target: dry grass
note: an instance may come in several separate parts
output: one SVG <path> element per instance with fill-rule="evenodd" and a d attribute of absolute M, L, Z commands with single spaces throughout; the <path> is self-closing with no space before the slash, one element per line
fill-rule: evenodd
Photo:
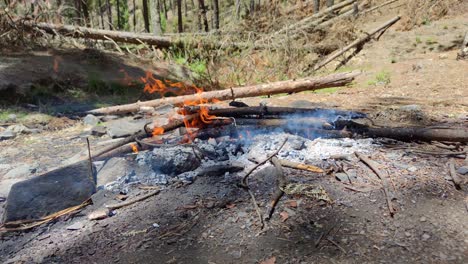
<path fill-rule="evenodd" d="M 400 25 L 399 30 L 406 31 L 410 30 L 416 26 L 424 25 L 428 24 L 445 16 L 450 12 L 457 9 L 459 5 L 464 0 L 415 0 L 411 1 L 408 1 L 404 7 L 404 13 Z"/>

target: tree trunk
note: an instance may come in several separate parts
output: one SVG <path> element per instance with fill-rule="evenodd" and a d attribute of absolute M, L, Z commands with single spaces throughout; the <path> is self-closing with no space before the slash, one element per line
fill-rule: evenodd
<path fill-rule="evenodd" d="M 320 8 L 320 0 L 314 0 L 313 6 L 314 10 L 314 14 L 319 12 Z"/>
<path fill-rule="evenodd" d="M 249 12 L 251 16 L 254 14 L 255 6 L 255 0 L 250 0 L 250 12 Z"/>
<path fill-rule="evenodd" d="M 81 6 L 82 0 L 75 0 L 75 4 L 76 18 L 74 20 L 76 25 L 82 25 L 82 10 Z M 32 10 L 34 10 L 34 4 L 31 4 Z M 34 11 L 33 12 L 34 14 Z"/>
<path fill-rule="evenodd" d="M 361 72 L 346 72 L 321 77 L 307 78 L 293 81 L 291 80 L 258 85 L 241 87 L 215 91 L 203 92 L 198 94 L 164 98 L 124 105 L 107 107 L 89 111 L 89 113 L 96 114 L 122 114 L 134 112 L 138 112 L 142 106 L 155 107 L 169 104 L 176 105 L 181 105 L 188 101 L 213 100 L 211 99 L 224 100 L 231 100 L 238 98 L 253 97 L 263 95 L 270 95 L 282 93 L 299 92 L 309 90 L 314 90 L 329 87 L 336 87 L 345 85 L 350 83 Z"/>
<path fill-rule="evenodd" d="M 219 0 L 213 0 L 213 4 L 214 20 L 214 26 L 216 30 L 219 30 L 220 25 L 219 18 Z"/>
<path fill-rule="evenodd" d="M 148 0 L 142 0 L 143 14 L 144 24 L 145 30 L 148 34 L 150 31 L 150 24 L 149 15 L 148 4 Z"/>
<path fill-rule="evenodd" d="M 205 32 L 209 32 L 209 29 L 207 17 L 207 12 L 206 7 L 204 1 L 205 0 L 198 0 L 199 4 L 199 8 L 203 21 L 204 28 Z"/>
<path fill-rule="evenodd" d="M 327 7 L 330 7 L 334 5 L 334 0 L 327 0 Z"/>
<path fill-rule="evenodd" d="M 161 19 L 160 14 L 160 8 L 159 1 L 157 0 L 150 0 L 150 6 L 151 20 L 152 30 L 153 34 L 158 36 L 162 35 Z"/>
<path fill-rule="evenodd" d="M 103 13 L 102 8 L 103 7 L 102 4 L 102 0 L 98 0 L 98 11 L 100 16 L 101 22 L 101 28 L 104 29 L 106 28 L 104 27 L 105 25 Z"/>
<path fill-rule="evenodd" d="M 81 5 L 84 17 L 84 21 L 86 26 L 89 27 L 90 25 L 90 17 L 89 13 L 88 4 L 87 0 L 81 0 Z"/>
<path fill-rule="evenodd" d="M 110 0 L 106 0 L 107 9 L 107 13 L 109 26 L 109 30 L 113 30 L 114 29 L 113 25 L 112 14 L 112 10 L 110 2 Z"/>
<path fill-rule="evenodd" d="M 120 8 L 120 0 L 116 0 L 116 4 L 117 18 L 117 27 L 120 31 L 122 28 L 121 22 L 122 23 L 121 19 Z"/>
<path fill-rule="evenodd" d="M 136 0 L 133 0 L 133 28 L 136 33 L 137 18 L 136 17 Z"/>
<path fill-rule="evenodd" d="M 237 20 L 238 19 L 240 19 L 241 2 L 241 1 L 242 0 L 236 0 L 235 9 L 236 7 L 235 11 Z"/>
<path fill-rule="evenodd" d="M 183 27 L 182 10 L 182 0 L 177 0 L 177 10 L 178 26 L 178 33 L 182 33 L 183 31 Z"/>
<path fill-rule="evenodd" d="M 168 13 L 167 15 L 168 8 L 166 2 L 166 0 L 161 0 L 161 6 L 163 9 L 164 17 L 167 22 L 168 19 Z"/>

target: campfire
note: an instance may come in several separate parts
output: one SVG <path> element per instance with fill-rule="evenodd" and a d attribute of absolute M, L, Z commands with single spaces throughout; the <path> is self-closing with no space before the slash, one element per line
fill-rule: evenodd
<path fill-rule="evenodd" d="M 88 156 L 74 166 L 71 182 L 81 179 L 83 186 L 94 185 L 73 198 L 67 206 L 47 208 L 45 216 L 43 212 L 19 213 L 15 205 L 7 204 L 5 230 L 24 230 L 80 209 L 90 203 L 89 196 L 96 191 L 96 172 L 97 176 L 97 191 L 102 189 L 126 195 L 136 188 L 158 186 L 157 190 L 122 204 L 108 205 L 105 213 L 100 213 L 98 218 L 107 217 L 112 209 L 119 208 L 157 194 L 160 188 L 169 185 L 191 184 L 197 177 L 214 176 L 237 182 L 238 186 L 248 193 L 257 212 L 259 224 L 262 228 L 265 220 L 272 217 L 276 205 L 284 194 L 305 197 L 330 205 L 335 201 L 327 191 L 327 186 L 288 181 L 283 171 L 285 167 L 318 175 L 334 174 L 340 181 L 353 184 L 353 188 L 359 188 L 365 179 L 359 179 L 350 174 L 344 174 L 342 166 L 348 161 L 356 158 L 369 166 L 381 179 L 389 211 L 392 216 L 396 213 L 388 188 L 388 181 L 373 161 L 367 157 L 381 142 L 380 138 L 408 141 L 429 141 L 468 142 L 467 129 L 450 129 L 442 127 L 427 128 L 421 127 L 387 127 L 377 126 L 363 112 L 334 109 L 279 107 L 265 105 L 248 106 L 237 98 L 288 92 L 289 93 L 348 84 L 359 72 L 333 74 L 322 78 L 313 78 L 207 92 L 200 88 L 166 80 L 159 80 L 148 73 L 141 79 L 146 93 L 157 93 L 162 98 L 149 101 L 91 110 L 91 114 L 117 114 L 140 113 L 147 121 L 140 131 L 98 150 L 88 150 Z M 271 167 L 269 163 L 273 164 L 271 173 L 276 177 L 276 190 L 271 190 L 271 200 L 264 213 L 259 206 L 249 182 L 250 176 L 266 167 Z M 111 180 L 103 183 L 100 175 L 110 158 L 121 156 L 119 162 L 126 165 L 114 172 Z M 50 179 L 57 183 L 56 178 L 72 167 L 66 167 L 44 174 L 39 180 Z M 35 184 L 26 181 L 13 186 L 10 196 L 15 197 L 26 186 Z M 28 195 L 24 200 L 18 199 L 21 203 L 34 204 Z M 34 189 L 32 196 L 50 195 Z M 76 190 L 63 189 L 62 192 L 69 194 Z M 455 177 L 453 181 L 458 187 L 459 181 Z M 161 106 L 167 110 L 160 112 Z M 177 96 L 164 97 L 168 94 Z M 52 201 L 58 197 L 50 197 Z"/>

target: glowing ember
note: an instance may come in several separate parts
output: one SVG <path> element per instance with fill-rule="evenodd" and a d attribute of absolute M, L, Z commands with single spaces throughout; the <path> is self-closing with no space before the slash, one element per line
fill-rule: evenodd
<path fill-rule="evenodd" d="M 131 147 L 133 152 L 137 154 L 139 152 L 137 147 L 136 144 L 132 144 L 130 145 Z"/>
<path fill-rule="evenodd" d="M 164 133 L 164 128 L 160 127 L 155 127 L 152 132 L 153 137 L 154 136 L 161 135 Z"/>

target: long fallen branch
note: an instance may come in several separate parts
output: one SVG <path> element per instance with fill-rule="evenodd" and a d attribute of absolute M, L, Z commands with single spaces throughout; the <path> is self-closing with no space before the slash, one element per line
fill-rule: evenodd
<path fill-rule="evenodd" d="M 233 100 L 237 98 L 254 97 L 264 95 L 270 95 L 282 93 L 290 93 L 321 89 L 322 88 L 343 86 L 353 81 L 355 77 L 359 75 L 361 71 L 352 71 L 354 72 L 339 73 L 330 75 L 323 77 L 316 77 L 297 80 L 292 80 L 249 86 L 233 88 L 216 91 L 203 92 L 198 94 L 170 97 L 130 104 L 95 109 L 87 112 L 93 114 L 124 114 L 139 111 L 141 107 L 156 107 L 164 105 L 181 105 L 188 101 L 213 100 L 213 99 L 222 100 Z"/>
<path fill-rule="evenodd" d="M 357 47 L 361 46 L 366 42 L 370 40 L 374 35 L 382 31 L 384 31 L 397 22 L 402 17 L 398 16 L 388 21 L 382 25 L 368 33 L 363 37 L 358 39 L 351 43 L 347 46 L 339 50 L 333 54 L 323 61 L 315 65 L 313 69 L 315 71 L 323 67 L 349 50 L 355 47 Z"/>
<path fill-rule="evenodd" d="M 378 165 L 378 164 L 364 155 L 360 153 L 356 152 L 355 155 L 365 164 L 370 168 L 371 168 L 381 181 L 388 208 L 391 217 L 392 215 L 392 218 L 396 211 L 394 207 L 393 207 L 391 195 L 389 189 L 390 184 L 389 184 L 388 180 L 384 174 L 379 170 Z"/>
<path fill-rule="evenodd" d="M 296 23 L 288 25 L 280 30 L 274 33 L 274 35 L 277 35 L 291 30 L 295 30 L 301 26 L 301 25 L 308 24 L 308 22 L 312 21 L 328 14 L 334 11 L 342 8 L 355 2 L 357 0 L 349 0 L 342 2 L 327 8 L 313 15 L 308 17 L 301 20 Z M 325 20 L 319 20 L 323 22 Z"/>

